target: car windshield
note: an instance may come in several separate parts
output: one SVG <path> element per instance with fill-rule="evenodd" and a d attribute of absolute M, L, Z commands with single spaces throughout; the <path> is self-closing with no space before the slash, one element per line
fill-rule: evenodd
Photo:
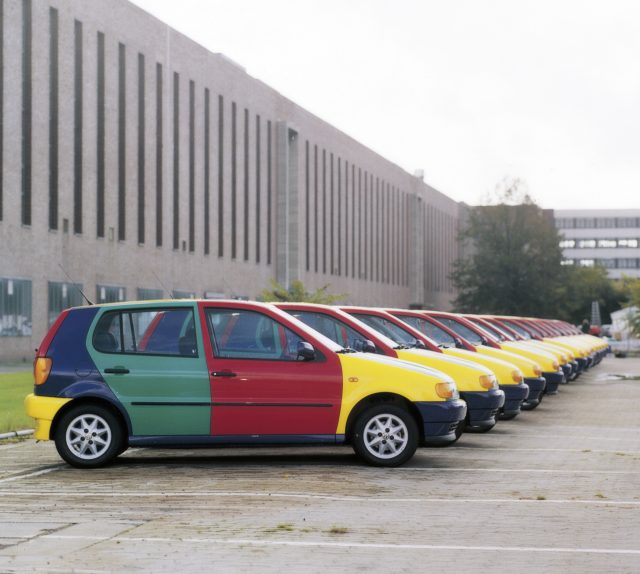
<path fill-rule="evenodd" d="M 411 348 L 419 345 L 419 341 L 407 331 L 390 320 L 382 316 L 359 313 L 354 313 L 355 317 L 370 327 L 380 332 L 394 341 L 399 345 L 406 348 Z"/>
<path fill-rule="evenodd" d="M 455 347 L 455 338 L 441 328 L 420 317 L 403 315 L 398 317 L 431 339 L 439 346 L 447 348 L 451 347 Z"/>
<path fill-rule="evenodd" d="M 439 321 L 475 346 L 483 345 L 483 341 L 481 336 L 467 326 L 460 323 L 455 319 L 447 317 L 436 316 L 435 318 Z"/>
<path fill-rule="evenodd" d="M 494 324 L 486 323 L 482 323 L 475 319 L 470 318 L 469 320 L 476 325 L 490 332 L 497 340 L 502 341 L 506 341 L 510 339 L 505 333 L 497 328 Z"/>
<path fill-rule="evenodd" d="M 325 313 L 308 310 L 289 310 L 288 312 L 295 318 L 332 341 L 342 346 L 344 350 L 364 351 L 367 338 L 344 322 L 332 316 Z"/>
<path fill-rule="evenodd" d="M 503 320 L 503 321 L 507 326 L 515 331 L 524 338 L 528 340 L 532 338 L 531 337 L 529 333 L 523 328 L 519 325 L 507 320 Z"/>
<path fill-rule="evenodd" d="M 293 323 L 302 331 L 309 334 L 312 338 L 315 337 L 321 343 L 334 352 L 340 352 L 344 348 L 322 333 L 313 329 L 303 322 L 291 314 L 273 305 L 272 309 L 279 315 L 283 316 Z"/>

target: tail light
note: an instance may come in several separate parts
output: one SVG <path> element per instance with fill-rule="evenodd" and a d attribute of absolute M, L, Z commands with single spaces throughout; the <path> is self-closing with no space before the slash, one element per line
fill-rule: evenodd
<path fill-rule="evenodd" d="M 52 360 L 47 357 L 37 357 L 34 362 L 34 377 L 35 385 L 41 385 L 45 383 L 50 373 L 52 365 Z"/>

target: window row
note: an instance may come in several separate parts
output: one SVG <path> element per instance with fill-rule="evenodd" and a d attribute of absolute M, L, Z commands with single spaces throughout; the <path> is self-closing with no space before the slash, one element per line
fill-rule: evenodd
<path fill-rule="evenodd" d="M 576 218 L 555 218 L 555 224 L 557 228 L 566 229 L 571 229 L 575 228 L 579 229 L 600 228 L 636 228 L 640 227 L 640 217 L 580 217 Z"/>
<path fill-rule="evenodd" d="M 96 237 L 127 241 L 127 221 L 133 216 L 137 225 L 135 238 L 140 245 L 154 240 L 156 246 L 171 245 L 173 249 L 194 252 L 196 247 L 196 217 L 201 218 L 202 237 L 198 237 L 198 248 L 208 255 L 211 251 L 211 230 L 217 228 L 217 255 L 249 259 L 249 230 L 255 230 L 255 260 L 260 263 L 263 252 L 269 265 L 272 258 L 272 230 L 273 128 L 271 123 L 219 95 L 216 100 L 209 89 L 166 69 L 161 62 L 149 62 L 145 54 L 133 52 L 122 42 L 110 42 L 102 31 L 89 39 L 81 21 L 74 19 L 72 28 L 59 18 L 58 8 L 49 7 L 48 78 L 34 78 L 32 68 L 33 44 L 32 0 L 22 0 L 21 183 L 21 223 L 32 225 L 32 142 L 39 140 L 33 133 L 33 87 L 35 82 L 43 81 L 48 92 L 48 223 L 51 230 L 59 229 L 60 112 L 67 94 L 60 78 L 60 66 L 68 57 L 73 63 L 73 79 L 69 95 L 72 100 L 72 218 L 62 220 L 63 232 L 86 233 L 85 215 L 96 212 Z M 95 189 L 87 190 L 84 171 L 87 149 L 95 149 L 96 167 Z M 85 79 L 87 72 L 96 75 L 95 109 L 90 112 L 84 104 L 88 85 Z M 109 227 L 106 218 L 110 190 L 114 193 L 116 219 L 114 227 Z M 110 141 L 106 134 L 113 134 L 116 158 L 112 174 L 107 158 Z M 60 54 L 60 46 L 66 45 L 63 34 L 69 34 L 73 53 Z M 136 168 L 130 171 L 130 141 L 136 148 Z M 156 216 L 153 230 L 147 229 L 149 206 Z M 116 95 L 115 112 L 111 118 L 108 97 L 112 93 Z M 172 230 L 169 241 L 162 235 L 167 216 Z M 127 197 L 134 193 L 135 213 L 129 213 Z M 181 209 L 187 209 L 187 229 L 181 229 Z M 249 193 L 255 206 L 255 215 L 249 215 Z M 172 178 L 166 181 L 166 163 L 170 163 Z M 211 215 L 217 191 L 217 217 Z M 0 221 L 2 217 L 3 198 L 0 185 Z M 225 245 L 225 226 L 230 237 L 230 245 Z M 86 205 L 88 197 L 95 198 L 95 205 Z M 112 67 L 118 71 L 112 79 L 108 72 Z M 0 87 L 5 76 L 0 65 Z M 227 205 L 231 207 L 230 216 L 225 216 Z M 214 164 L 217 168 L 217 181 L 214 180 Z M 85 126 L 95 126 L 95 130 L 88 131 Z M 183 140 L 187 149 L 181 150 Z M 261 239 L 265 230 L 266 242 Z"/>
<path fill-rule="evenodd" d="M 408 232 L 408 195 L 389 182 L 324 149 L 311 144 L 307 139 L 304 150 L 305 270 L 314 272 L 362 279 L 385 283 L 403 285 L 407 284 Z"/>
<path fill-rule="evenodd" d="M 5 278 L 0 278 L 0 337 L 19 337 L 32 335 L 32 281 L 27 279 Z M 48 325 L 51 326 L 62 311 L 67 308 L 84 305 L 85 303 L 82 284 L 67 282 L 47 282 L 47 307 Z M 107 285 L 97 285 L 93 301 L 97 303 L 111 303 L 125 301 L 127 296 L 126 287 Z M 166 292 L 162 289 L 137 288 L 136 293 L 137 300 L 147 300 L 162 299 L 166 297 Z M 176 299 L 194 298 L 198 295 L 194 291 L 172 290 L 169 297 Z M 84 294 L 91 299 L 91 294 Z M 207 296 L 205 292 L 205 298 L 216 298 Z"/>
<path fill-rule="evenodd" d="M 608 259 L 600 258 L 598 259 L 564 259 L 562 262 L 563 265 L 575 265 L 585 267 L 592 267 L 599 265 L 608 269 L 640 269 L 640 258 L 612 258 Z"/>
<path fill-rule="evenodd" d="M 559 246 L 563 249 L 578 248 L 638 248 L 639 244 L 639 240 L 635 238 L 623 238 L 619 239 L 564 239 L 559 242 Z"/>

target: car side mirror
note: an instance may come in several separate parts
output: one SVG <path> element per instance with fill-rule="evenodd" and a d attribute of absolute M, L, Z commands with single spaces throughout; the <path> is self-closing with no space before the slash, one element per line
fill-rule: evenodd
<path fill-rule="evenodd" d="M 463 349 L 464 347 L 464 346 L 461 339 L 456 337 L 454 340 L 455 347 L 459 349 Z"/>
<path fill-rule="evenodd" d="M 313 361 L 316 357 L 316 352 L 313 346 L 309 343 L 305 341 L 299 341 L 297 347 L 297 361 Z"/>
<path fill-rule="evenodd" d="M 376 349 L 375 345 L 371 340 L 365 339 L 363 342 L 363 352 L 368 353 L 376 353 Z"/>
<path fill-rule="evenodd" d="M 418 339 L 417 338 L 414 347 L 418 349 L 426 349 L 426 346 L 424 342 Z"/>

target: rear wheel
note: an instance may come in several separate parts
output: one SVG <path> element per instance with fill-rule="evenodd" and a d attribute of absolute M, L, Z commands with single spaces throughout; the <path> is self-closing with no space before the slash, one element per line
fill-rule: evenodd
<path fill-rule="evenodd" d="M 80 468 L 93 468 L 103 466 L 110 463 L 120 453 L 123 443 L 123 433 L 119 422 L 112 412 L 105 408 L 97 405 L 84 404 L 71 409 L 63 415 L 59 423 L 54 437 L 57 450 L 61 457 L 71 465 Z"/>
<path fill-rule="evenodd" d="M 357 418 L 354 429 L 353 447 L 357 455 L 371 465 L 390 467 L 401 465 L 412 457 L 418 447 L 418 429 L 415 421 L 409 412 L 398 406 L 391 404 L 380 404 L 367 409 Z"/>

